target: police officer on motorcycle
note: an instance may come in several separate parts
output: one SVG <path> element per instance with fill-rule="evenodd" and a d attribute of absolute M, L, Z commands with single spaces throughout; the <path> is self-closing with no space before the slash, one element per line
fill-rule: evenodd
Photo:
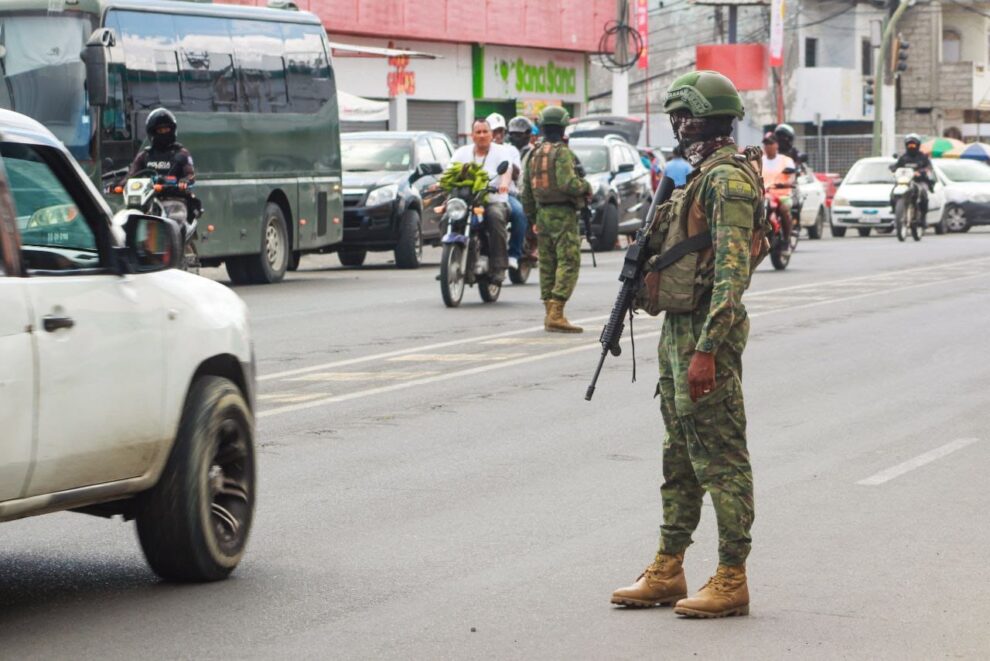
<path fill-rule="evenodd" d="M 928 208 L 928 193 L 934 190 L 934 182 L 931 176 L 932 170 L 932 163 L 929 157 L 920 150 L 921 142 L 920 136 L 914 132 L 904 137 L 905 151 L 890 168 L 891 172 L 902 167 L 915 167 L 915 177 L 925 185 L 919 188 L 919 209 L 923 228 L 926 224 L 926 216 Z"/>
<path fill-rule="evenodd" d="M 189 150 L 176 140 L 177 124 L 175 116 L 166 108 L 158 108 L 150 113 L 146 121 L 146 132 L 149 142 L 136 156 L 128 171 L 127 178 L 131 178 L 141 171 L 152 170 L 161 178 L 174 177 L 175 181 L 174 192 L 170 191 L 170 197 L 182 197 L 185 201 L 190 218 L 199 202 L 188 192 L 188 188 L 195 182 L 195 172 L 193 158 Z"/>

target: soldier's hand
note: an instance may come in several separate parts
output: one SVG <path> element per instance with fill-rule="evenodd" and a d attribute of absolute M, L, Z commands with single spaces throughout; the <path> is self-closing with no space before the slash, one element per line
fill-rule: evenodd
<path fill-rule="evenodd" d="M 688 381 L 691 400 L 695 401 L 711 393 L 715 387 L 715 359 L 714 354 L 697 351 L 693 354 L 688 371 Z"/>

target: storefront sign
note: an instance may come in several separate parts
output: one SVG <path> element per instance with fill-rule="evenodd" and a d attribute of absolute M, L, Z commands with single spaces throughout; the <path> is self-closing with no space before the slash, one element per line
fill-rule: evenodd
<path fill-rule="evenodd" d="M 572 102 L 583 102 L 585 97 L 585 55 L 578 53 L 492 46 L 474 48 L 474 89 L 476 98 L 492 99 L 551 98 Z"/>
<path fill-rule="evenodd" d="M 387 76 L 387 83 L 390 97 L 396 97 L 402 95 L 407 95 L 411 96 L 415 95 L 416 89 L 416 79 L 415 72 L 406 70 L 411 59 L 406 56 L 388 57 L 388 64 L 389 70 Z"/>
<path fill-rule="evenodd" d="M 648 0 L 637 0 L 634 7 L 636 28 L 642 40 L 642 46 L 637 63 L 638 69 L 648 69 L 648 54 L 649 50 L 648 43 L 649 25 Z"/>
<path fill-rule="evenodd" d="M 769 54 L 769 63 L 771 67 L 779 67 L 783 65 L 784 31 L 784 26 L 785 0 L 772 0 L 771 11 L 770 41 Z"/>

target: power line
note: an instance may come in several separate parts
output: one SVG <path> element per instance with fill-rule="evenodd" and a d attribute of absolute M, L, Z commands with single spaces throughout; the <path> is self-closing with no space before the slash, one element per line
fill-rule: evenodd
<path fill-rule="evenodd" d="M 950 0 L 951 3 L 965 10 L 981 16 L 990 18 L 990 14 L 984 12 L 979 10 L 974 7 L 969 6 L 963 3 L 958 0 Z"/>

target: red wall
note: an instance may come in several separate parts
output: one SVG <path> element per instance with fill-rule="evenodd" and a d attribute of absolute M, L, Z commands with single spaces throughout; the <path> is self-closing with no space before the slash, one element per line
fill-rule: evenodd
<path fill-rule="evenodd" d="M 294 0 L 300 8 L 319 14 L 330 34 L 346 34 L 467 43 L 495 44 L 591 52 L 596 51 L 605 23 L 614 18 L 615 0 Z M 266 6 L 267 0 L 213 0 L 221 3 Z"/>
<path fill-rule="evenodd" d="M 768 86 L 768 52 L 766 44 L 714 44 L 696 46 L 696 64 L 698 69 L 714 70 L 728 77 L 740 91 L 765 90 Z"/>

